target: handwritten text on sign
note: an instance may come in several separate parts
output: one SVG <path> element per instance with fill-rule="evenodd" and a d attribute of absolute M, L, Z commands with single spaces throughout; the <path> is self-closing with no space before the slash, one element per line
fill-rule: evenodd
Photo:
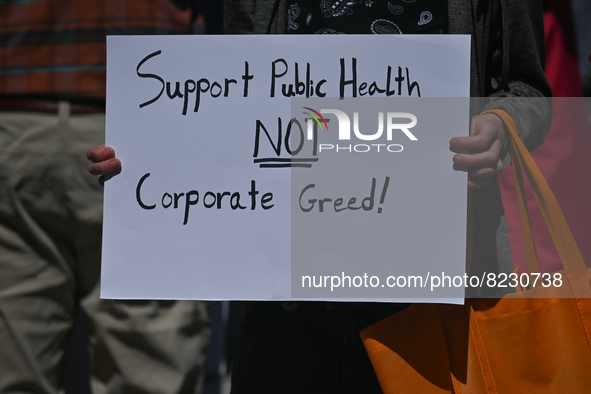
<path fill-rule="evenodd" d="M 112 298 L 233 299 L 292 299 L 292 263 L 301 258 L 302 247 L 298 240 L 314 217 L 334 229 L 355 225 L 368 229 L 399 234 L 379 250 L 371 247 L 380 257 L 395 245 L 400 261 L 431 261 L 449 251 L 449 262 L 439 262 L 450 271 L 462 266 L 463 235 L 436 241 L 454 225 L 462 231 L 465 223 L 465 178 L 452 170 L 448 141 L 454 136 L 468 133 L 467 105 L 449 105 L 449 122 L 430 120 L 429 98 L 469 96 L 469 36 L 337 36 L 325 37 L 219 36 L 131 37 L 108 38 L 107 144 L 114 147 L 123 164 L 122 172 L 106 182 L 105 203 L 102 297 Z M 446 196 L 445 214 L 437 208 L 438 222 L 417 230 L 423 239 L 433 239 L 434 255 L 406 240 L 417 235 L 407 225 L 429 206 L 437 207 Z M 347 253 L 323 235 L 313 243 L 314 261 L 331 269 L 357 269 L 339 263 Z M 373 110 L 348 109 L 326 100 L 332 97 L 386 99 L 386 109 L 372 103 Z M 408 298 L 408 293 L 385 292 L 337 297 L 388 300 Z M 392 227 L 379 230 L 384 223 L 397 223 L 407 227 L 404 233 Z M 436 199 L 424 184 L 438 184 Z M 322 300 L 335 296 L 323 293 L 309 297 Z M 358 250 L 370 241 L 357 237 Z M 449 300 L 457 295 L 435 295 Z"/>

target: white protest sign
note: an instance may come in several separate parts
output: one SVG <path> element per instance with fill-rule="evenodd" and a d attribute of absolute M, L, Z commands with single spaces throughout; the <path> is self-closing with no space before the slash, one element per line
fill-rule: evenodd
<path fill-rule="evenodd" d="M 383 113 L 383 134 L 360 131 L 351 111 L 351 156 L 367 145 L 374 150 L 383 146 L 375 172 L 359 190 L 358 202 L 345 201 L 346 212 L 339 216 L 335 198 L 325 202 L 335 212 L 316 219 L 347 227 L 357 222 L 369 227 L 377 223 L 376 234 L 399 234 L 387 238 L 387 244 L 371 245 L 372 253 L 390 254 L 396 250 L 391 272 L 411 273 L 395 264 L 436 260 L 441 273 L 463 273 L 465 252 L 466 176 L 452 169 L 448 140 L 456 135 L 468 135 L 468 101 L 445 109 L 445 116 L 426 121 L 426 110 L 420 111 L 416 103 L 435 106 L 432 98 L 468 98 L 470 41 L 468 36 L 336 36 L 121 36 L 107 37 L 107 146 L 112 146 L 123 163 L 121 173 L 108 180 L 105 185 L 102 281 L 102 298 L 271 300 L 299 298 L 331 299 L 331 293 L 303 295 L 291 288 L 302 279 L 292 280 L 292 260 L 301 256 L 294 219 L 300 224 L 304 205 L 321 185 L 307 188 L 306 199 L 301 197 L 309 173 L 321 167 L 321 145 L 330 154 L 326 140 L 312 138 L 312 123 L 323 119 L 333 138 L 346 136 L 345 128 L 337 134 L 338 114 L 316 100 L 340 97 L 389 97 L 394 108 Z M 386 277 L 381 277 L 381 294 L 338 295 L 341 299 L 394 301 L 422 296 L 386 292 Z M 298 159 L 293 131 L 297 127 L 318 157 Z M 339 270 L 333 241 L 314 249 L 329 262 L 336 275 L 347 276 Z M 438 301 L 459 302 L 465 289 L 456 287 L 451 293 L 434 293 Z M 308 97 L 314 107 L 298 105 L 295 113 L 307 113 L 297 124 L 291 99 Z M 418 122 L 399 117 L 417 111 Z"/>

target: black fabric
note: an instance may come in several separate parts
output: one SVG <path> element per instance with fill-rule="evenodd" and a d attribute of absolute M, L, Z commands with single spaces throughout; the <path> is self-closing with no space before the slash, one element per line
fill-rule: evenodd
<path fill-rule="evenodd" d="M 232 393 L 283 394 L 382 394 L 381 389 L 359 335 L 362 329 L 405 308 L 408 304 L 321 302 L 291 302 L 245 302 L 241 328 L 239 349 L 232 375 Z"/>
<path fill-rule="evenodd" d="M 393 0 L 389 1 L 373 0 L 289 0 L 287 4 L 287 32 L 293 34 L 448 34 L 448 24 L 447 1 L 437 0 Z"/>

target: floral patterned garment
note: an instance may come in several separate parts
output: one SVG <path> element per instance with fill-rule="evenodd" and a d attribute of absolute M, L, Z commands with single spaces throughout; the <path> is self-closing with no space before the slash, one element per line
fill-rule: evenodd
<path fill-rule="evenodd" d="M 448 33 L 448 22 L 447 1 L 443 0 L 288 0 L 288 6 L 287 19 L 288 33 L 293 34 L 443 34 Z"/>

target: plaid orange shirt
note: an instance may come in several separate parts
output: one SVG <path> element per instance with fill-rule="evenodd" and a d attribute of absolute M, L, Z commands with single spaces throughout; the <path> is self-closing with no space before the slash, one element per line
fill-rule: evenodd
<path fill-rule="evenodd" d="M 0 96 L 29 96 L 63 98 L 104 98 L 106 81 L 106 34 L 191 34 L 193 27 L 193 14 L 191 9 L 181 10 L 168 0 L 0 0 Z"/>

